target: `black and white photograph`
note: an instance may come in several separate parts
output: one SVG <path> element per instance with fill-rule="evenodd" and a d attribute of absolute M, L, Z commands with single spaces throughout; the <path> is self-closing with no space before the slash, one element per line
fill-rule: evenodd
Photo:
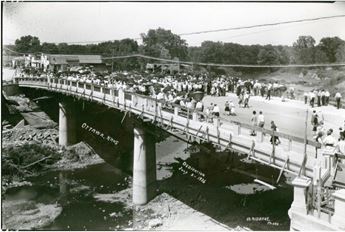
<path fill-rule="evenodd" d="M 11 231 L 303 231 L 345 231 L 345 1 L 70 1 L 1 1 L 1 8 L 1 229 Z"/>

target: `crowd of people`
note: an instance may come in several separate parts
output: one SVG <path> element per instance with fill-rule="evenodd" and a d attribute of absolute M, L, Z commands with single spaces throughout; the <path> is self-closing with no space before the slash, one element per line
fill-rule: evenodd
<path fill-rule="evenodd" d="M 316 104 L 317 107 L 325 106 L 329 105 L 330 101 L 330 97 L 331 95 L 329 91 L 324 89 L 318 89 L 320 90 L 314 89 L 309 92 L 305 92 L 304 95 L 304 103 L 307 104 L 309 103 L 312 108 L 314 108 Z M 334 97 L 336 104 L 337 109 L 339 109 L 341 106 L 341 100 L 342 96 L 340 92 L 336 92 L 334 96 Z"/>
<path fill-rule="evenodd" d="M 77 71 L 70 72 L 50 73 L 41 73 L 36 70 L 24 70 L 20 75 L 32 77 L 55 78 L 63 79 L 85 83 L 94 84 L 116 89 L 121 89 L 153 97 L 164 102 L 169 103 L 177 104 L 184 108 L 204 113 L 206 117 L 201 116 L 198 118 L 203 118 L 212 122 L 214 117 L 219 117 L 221 111 L 219 105 L 212 103 L 206 108 L 201 98 L 195 97 L 194 93 L 200 92 L 206 95 L 217 96 L 224 96 L 228 93 L 235 93 L 238 98 L 237 107 L 249 108 L 249 101 L 251 96 L 260 96 L 269 101 L 272 96 L 282 97 L 283 95 L 291 99 L 295 98 L 294 88 L 285 86 L 276 82 L 266 82 L 255 80 L 244 80 L 235 76 L 226 76 L 222 75 L 217 77 L 211 78 L 206 74 L 189 74 L 185 73 L 173 75 L 154 74 L 147 71 L 143 72 L 115 72 L 102 75 L 89 68 L 84 68 Z M 330 136 L 332 135 L 333 129 L 325 132 L 323 126 L 324 120 L 321 112 L 314 111 L 312 118 L 312 124 L 315 140 L 329 145 Z M 304 94 L 305 105 L 309 103 L 311 107 L 318 106 L 326 106 L 329 104 L 331 95 L 328 90 L 322 89 L 320 90 L 313 90 Z M 254 110 L 251 121 L 252 125 L 263 128 L 265 123 L 263 112 L 261 110 L 258 114 Z M 225 115 L 236 116 L 236 104 L 231 100 L 227 100 L 224 105 Z M 337 108 L 340 108 L 341 95 L 338 91 L 334 97 L 337 103 Z M 277 125 L 272 120 L 270 128 L 274 131 L 279 131 Z M 280 139 L 276 136 L 271 138 L 271 143 L 280 144 Z M 255 136 L 256 132 L 253 129 L 251 135 Z"/>

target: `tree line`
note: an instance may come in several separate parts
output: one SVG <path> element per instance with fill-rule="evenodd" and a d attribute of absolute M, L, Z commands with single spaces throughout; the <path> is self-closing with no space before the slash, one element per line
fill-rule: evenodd
<path fill-rule="evenodd" d="M 156 29 L 151 29 L 146 33 L 141 34 L 143 44 L 139 45 L 137 41 L 132 39 L 115 40 L 93 44 L 79 45 L 63 43 L 49 43 L 45 42 L 41 43 L 38 37 L 29 35 L 21 37 L 15 41 L 15 45 L 9 47 L 13 50 L 22 53 L 74 54 L 96 54 L 105 57 L 118 56 L 138 53 L 151 56 L 168 59 L 178 59 L 182 61 L 188 61 L 210 63 L 235 64 L 253 64 L 272 65 L 330 63 L 336 63 L 345 62 L 345 41 L 337 37 L 328 37 L 322 38 L 318 44 L 312 36 L 301 36 L 294 42 L 292 46 L 282 45 L 243 45 L 235 43 L 227 43 L 221 42 L 205 41 L 199 46 L 188 46 L 187 42 L 177 35 L 168 30 L 161 28 Z M 135 69 L 141 67 L 144 61 L 139 58 L 130 58 L 115 61 L 117 68 L 124 69 Z"/>

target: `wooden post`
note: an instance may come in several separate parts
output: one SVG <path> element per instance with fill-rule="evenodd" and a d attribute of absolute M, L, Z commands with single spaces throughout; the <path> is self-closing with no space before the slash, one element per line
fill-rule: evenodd
<path fill-rule="evenodd" d="M 285 169 L 285 168 L 288 164 L 289 160 L 289 156 L 288 155 L 287 159 L 286 159 L 284 164 L 280 171 L 279 175 L 277 179 L 276 183 L 279 183 L 279 181 Z"/>
<path fill-rule="evenodd" d="M 94 87 L 93 82 L 91 85 L 91 89 L 90 98 L 93 99 L 93 95 Z"/>
<path fill-rule="evenodd" d="M 215 128 L 217 129 L 217 141 L 220 146 L 220 134 L 219 127 Z"/>
<path fill-rule="evenodd" d="M 79 81 L 77 81 L 76 84 L 76 93 L 78 93 L 79 83 Z"/>
<path fill-rule="evenodd" d="M 170 122 L 170 126 L 171 128 L 170 129 L 174 128 L 173 127 L 173 116 L 171 116 Z"/>
<path fill-rule="evenodd" d="M 231 132 L 229 136 L 229 140 L 228 147 L 231 148 L 232 146 L 232 133 Z"/>
<path fill-rule="evenodd" d="M 307 128 L 308 122 L 307 124 L 308 118 L 308 110 L 306 110 L 305 126 L 304 143 L 304 155 L 300 170 L 299 171 L 298 175 L 299 177 L 302 173 L 304 176 L 305 172 L 305 167 L 307 160 Z"/>
<path fill-rule="evenodd" d="M 319 166 L 318 173 L 318 177 L 317 192 L 317 206 L 318 218 L 320 218 L 321 214 L 321 199 L 322 201 L 321 197 L 322 197 L 321 193 L 322 189 L 321 184 L 321 169 Z"/>
<path fill-rule="evenodd" d="M 288 151 L 291 151 L 292 147 L 292 141 L 290 137 L 288 145 Z"/>
<path fill-rule="evenodd" d="M 273 144 L 272 148 L 272 152 L 270 158 L 270 163 L 269 161 L 270 165 L 272 162 L 272 158 L 273 160 L 273 165 L 275 161 L 275 144 L 276 140 L 274 130 L 272 132 L 272 146 Z"/>
<path fill-rule="evenodd" d="M 200 132 L 202 127 L 204 126 L 202 125 L 201 125 L 198 130 L 196 134 L 197 137 L 199 133 Z"/>
<path fill-rule="evenodd" d="M 264 128 L 262 128 L 261 134 L 260 138 L 261 136 L 260 140 L 261 144 L 264 140 Z"/>

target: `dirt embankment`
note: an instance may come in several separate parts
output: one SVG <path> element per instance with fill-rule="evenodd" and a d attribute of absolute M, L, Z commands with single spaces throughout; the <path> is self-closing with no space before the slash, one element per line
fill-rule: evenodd
<path fill-rule="evenodd" d="M 332 96 L 339 91 L 345 97 L 345 67 L 333 68 L 327 67 L 329 68 L 312 68 L 308 69 L 294 68 L 283 68 L 278 70 L 274 72 L 267 73 L 253 74 L 248 75 L 247 77 L 264 81 L 278 81 L 279 83 L 287 85 L 289 87 L 294 87 L 297 96 L 302 97 L 304 92 L 305 91 L 309 91 L 313 89 L 325 89 L 329 90 Z"/>

